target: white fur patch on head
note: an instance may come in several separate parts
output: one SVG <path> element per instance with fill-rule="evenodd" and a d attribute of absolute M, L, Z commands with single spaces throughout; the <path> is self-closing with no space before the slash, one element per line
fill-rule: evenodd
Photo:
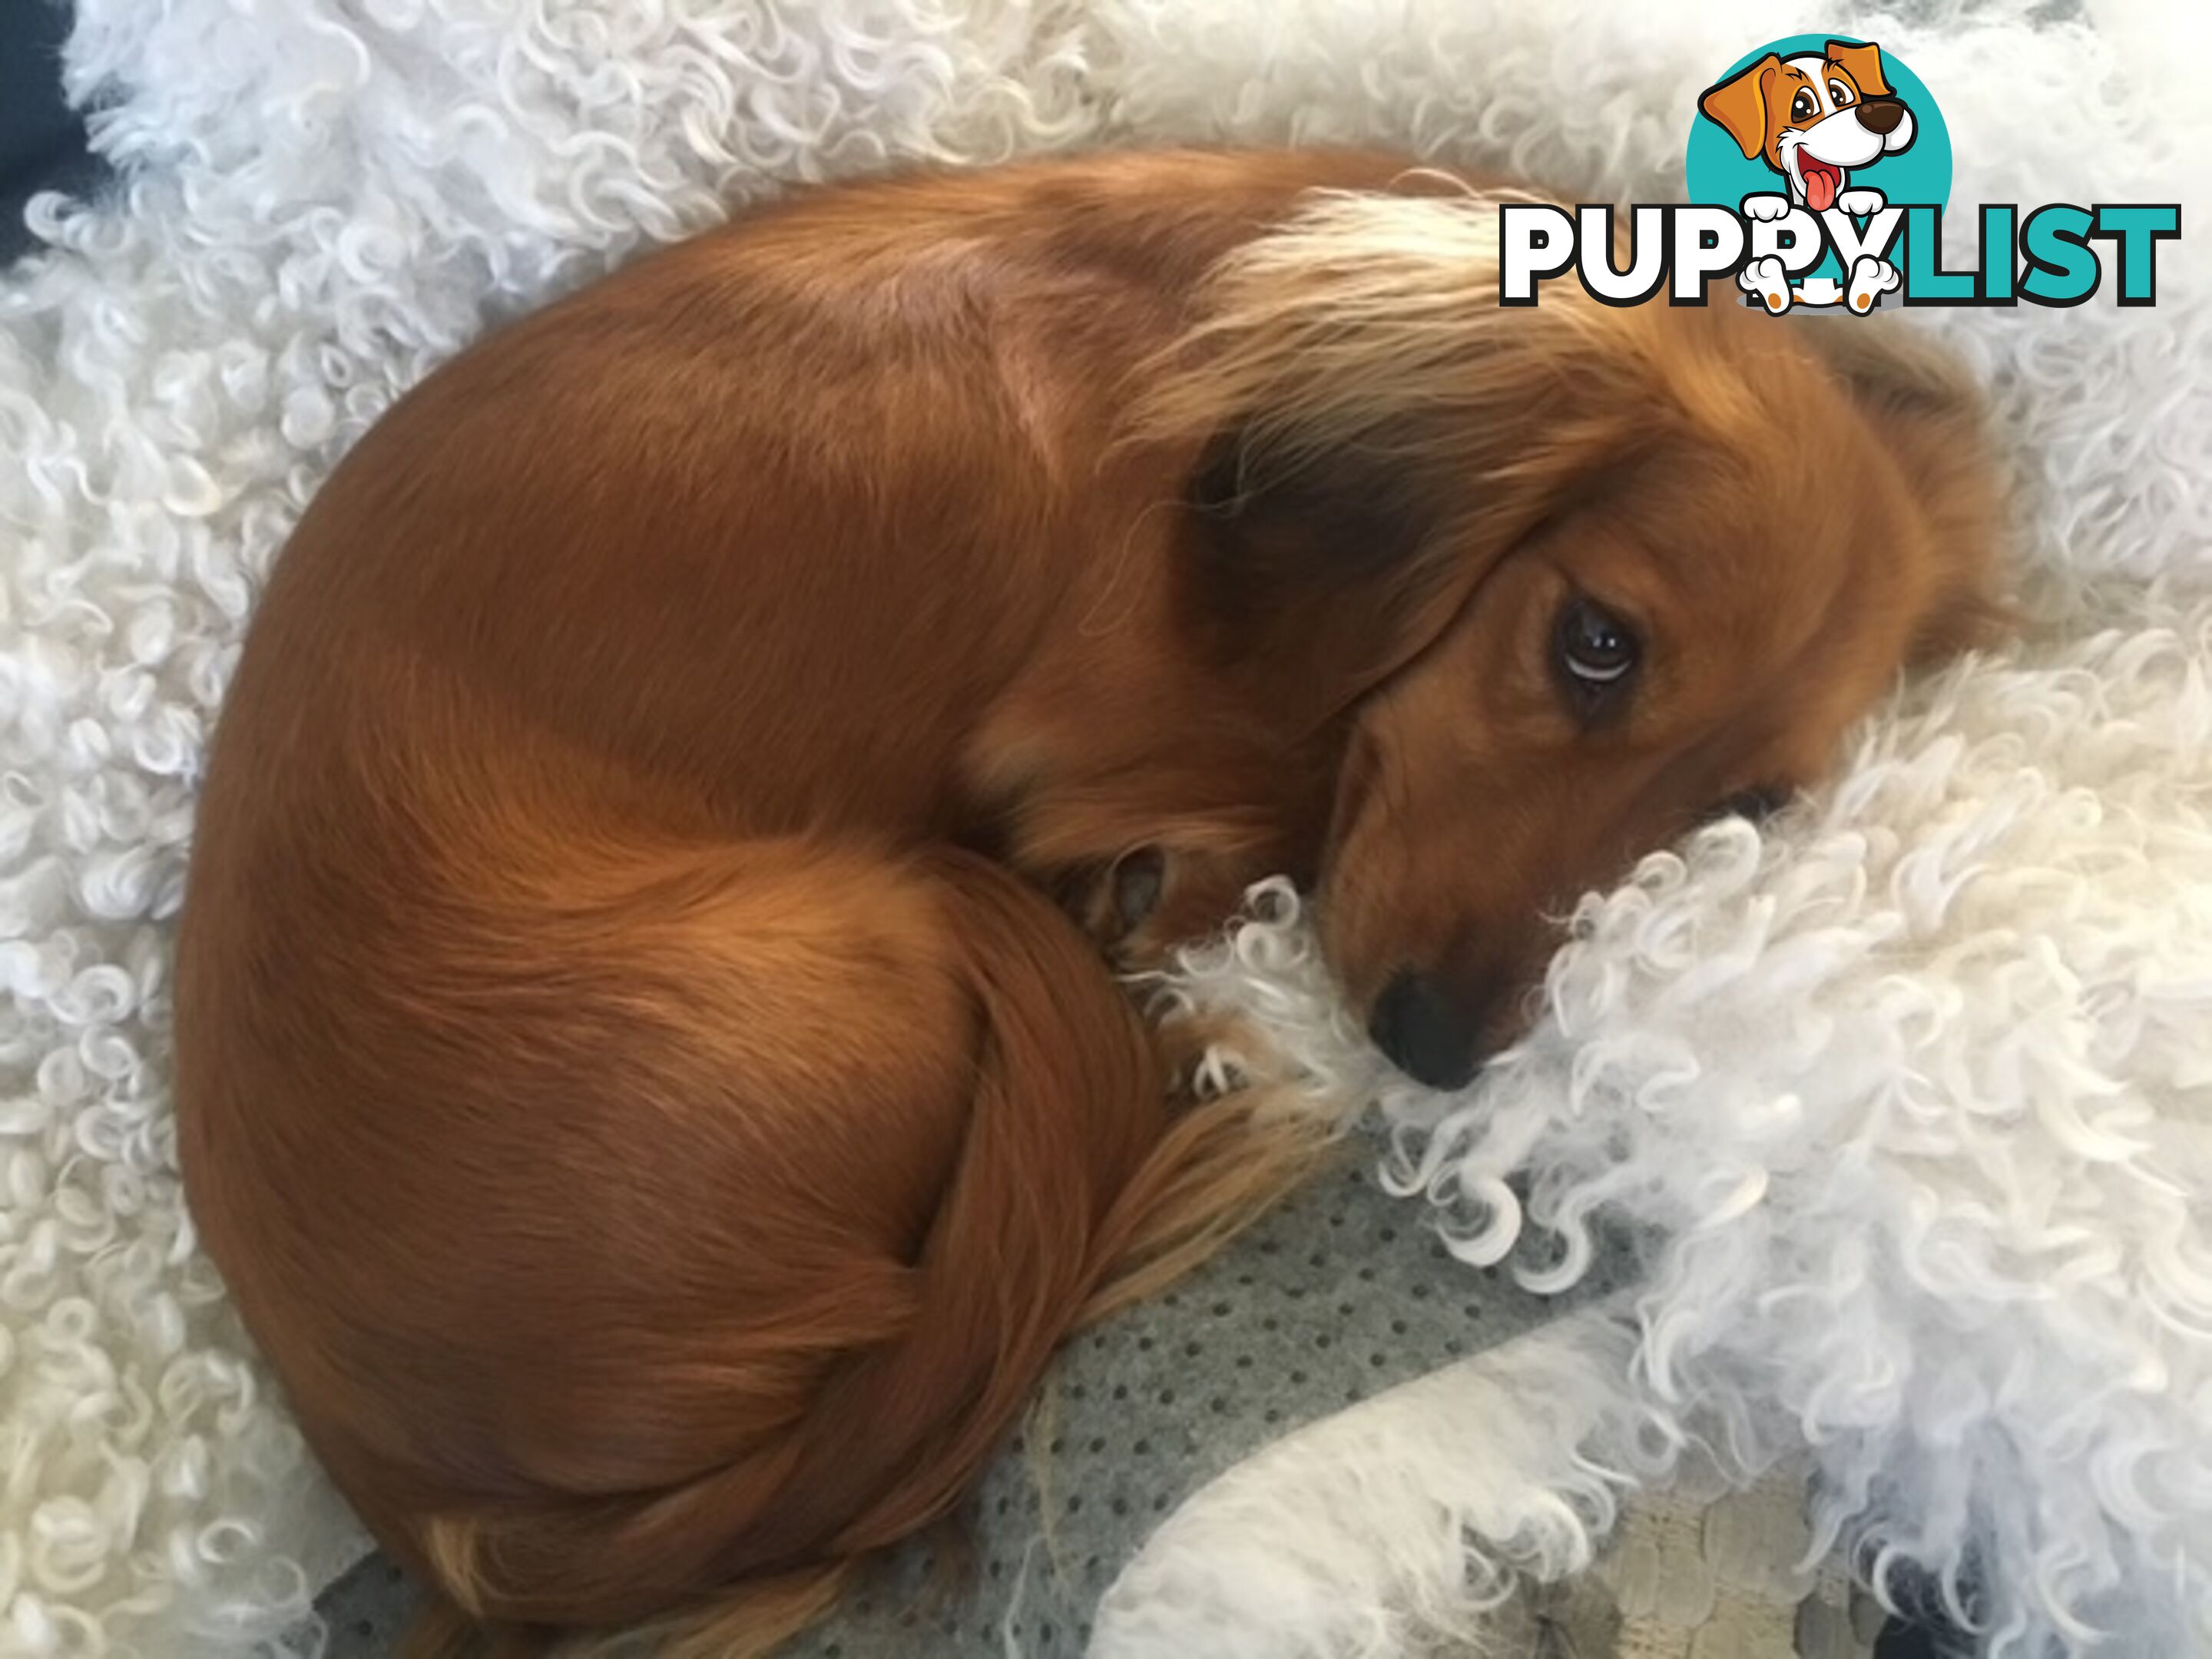
<path fill-rule="evenodd" d="M 1571 284 L 1550 290 L 1541 318 L 1499 307 L 1499 204 L 1506 200 L 1542 200 L 1523 193 L 1471 191 L 1439 175 L 1425 180 L 1417 174 L 1407 181 L 1438 194 L 1316 191 L 1286 223 L 1234 252 L 1209 277 L 1202 316 L 1161 366 L 1161 378 L 1139 404 L 1131 423 L 1139 433 L 1204 434 L 1243 422 L 1256 441 L 1294 459 L 1337 442 L 1370 436 L 1397 414 L 1447 407 L 1480 408 L 1489 387 L 1504 382 L 1506 361 L 1556 349 L 1560 324 L 1576 331 L 1597 325 L 1607 316 Z M 1469 372 L 1486 355 L 1500 367 L 1489 377 Z"/>

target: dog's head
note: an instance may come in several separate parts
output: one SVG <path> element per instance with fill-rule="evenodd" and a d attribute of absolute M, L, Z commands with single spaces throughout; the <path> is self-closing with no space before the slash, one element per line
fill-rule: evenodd
<path fill-rule="evenodd" d="M 1804 54 L 1784 59 L 1772 52 L 1704 93 L 1701 111 L 1727 131 L 1747 158 L 1758 157 L 1788 179 L 1793 198 L 1818 212 L 1827 210 L 1847 185 L 1849 171 L 1908 148 L 1916 134 L 1911 112 L 1887 84 L 1879 46 L 1831 40 L 1823 55 Z"/>
<path fill-rule="evenodd" d="M 1898 331 L 1778 328 L 1732 306 L 1608 307 L 1561 283 L 1534 309 L 1498 307 L 1495 198 L 1348 196 L 1327 199 L 1224 267 L 1184 369 L 1153 400 L 1154 422 L 1214 434 L 1193 493 L 1193 608 L 1224 650 L 1272 664 L 1274 699 L 1343 744 L 1318 881 L 1318 921 L 1334 971 L 1387 1053 L 1421 1079 L 1451 1085 L 1519 1032 L 1566 912 L 1582 894 L 1715 813 L 1762 811 L 1820 777 L 1845 732 L 1913 659 L 1970 642 L 1984 623 L 1994 496 L 1970 392 Z"/>

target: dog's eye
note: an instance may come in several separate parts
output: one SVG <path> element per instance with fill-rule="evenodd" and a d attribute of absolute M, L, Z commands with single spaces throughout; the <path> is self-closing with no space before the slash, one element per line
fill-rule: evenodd
<path fill-rule="evenodd" d="M 1797 120 L 1810 120 L 1817 112 L 1817 102 L 1810 89 L 1801 89 L 1796 94 L 1791 106 L 1791 118 Z"/>
<path fill-rule="evenodd" d="M 1838 109 L 1845 107 L 1854 101 L 1853 95 L 1849 87 L 1840 81 L 1831 81 L 1828 88 L 1833 103 Z"/>
<path fill-rule="evenodd" d="M 1564 609 L 1557 629 L 1557 653 L 1559 669 L 1569 687 L 1585 705 L 1615 690 L 1633 674 L 1640 657 L 1641 646 L 1632 629 L 1601 606 L 1586 599 L 1576 599 Z"/>

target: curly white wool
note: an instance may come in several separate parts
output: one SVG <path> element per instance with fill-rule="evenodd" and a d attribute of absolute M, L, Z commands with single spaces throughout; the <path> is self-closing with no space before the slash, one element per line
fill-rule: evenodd
<path fill-rule="evenodd" d="M 314 483 L 396 395 L 484 328 L 781 184 L 921 158 L 976 161 L 1080 143 L 1182 137 L 1386 141 L 1626 198 L 1672 191 L 1692 93 L 1744 46 L 1791 25 L 1770 6 L 1286 0 L 81 0 L 69 75 L 130 184 L 91 209 L 40 209 L 56 251 L 0 284 L 0 1653 L 194 1655 L 268 1643 L 352 1538 L 236 1328 L 180 1209 L 166 1097 L 167 951 L 206 735 L 254 595 Z M 1854 779 L 1768 853 L 1720 838 L 1602 908 L 1556 984 L 1565 1012 L 1498 1081 L 1488 1115 L 1432 1144 L 1498 1243 L 1510 1162 L 1539 1170 L 1535 1218 L 1567 1227 L 1620 1170 L 1648 1168 L 1614 1202 L 1673 1225 L 1748 1205 L 1688 1242 L 1651 1288 L 1653 1377 L 1713 1394 L 1727 1358 L 1774 1350 L 1748 1382 L 1847 1434 L 1897 1513 L 1942 1518 L 1946 1461 L 1892 1469 L 1889 1452 L 1998 1419 L 2051 1436 L 2020 1464 L 2020 1547 L 2112 1534 L 2173 1553 L 2198 1547 L 2179 1519 L 2201 1465 L 2127 1463 L 2169 1430 L 2203 1315 L 2201 1241 L 2142 1170 L 2197 1197 L 2186 1019 L 2204 994 L 2183 962 L 2201 801 L 2170 769 L 2201 739 L 2202 615 L 2183 602 L 2212 549 L 2212 398 L 2183 242 L 2154 311 L 1954 314 L 1945 322 L 1995 386 L 2021 471 L 2032 594 L 2047 637 L 2010 666 L 1963 675 L 1873 738 Z M 1861 21 L 1940 88 L 1960 157 L 1958 200 L 2153 199 L 2187 179 L 2173 102 L 2137 107 L 2103 46 L 2075 27 L 2027 34 L 2023 0 L 1902 25 L 1881 12 Z M 2088 1377 L 2096 1351 L 2167 1365 L 2177 1391 L 2079 1395 L 2080 1420 L 2036 1416 L 1950 1325 L 2052 1266 L 2040 1295 L 1971 1337 L 2034 1331 L 2037 1377 Z M 1339 1055 L 1348 1089 L 1377 1081 L 1285 963 L 1254 960 L 1244 991 L 1289 998 L 1298 1042 Z M 1845 1220 L 1871 1263 L 1911 1261 L 1914 1274 L 1814 1275 L 1796 1257 Z M 1928 1074 L 1870 1135 L 1856 1128 L 1884 1079 L 1916 1063 Z M 1708 1193 L 1672 1132 L 1703 1133 L 1735 1178 Z M 2094 1608 L 2095 1553 L 2038 1605 Z M 2021 1126 L 1957 1105 L 2020 1079 Z M 1670 1042 L 1701 1067 L 1694 1110 L 1664 1086 Z M 1829 1345 L 1848 1315 L 1885 1340 L 1837 1366 Z M 2059 730 L 2076 712 L 2125 713 L 2077 750 Z M 1664 966 L 1714 949 L 1694 1006 Z M 2120 1312 L 2093 1266 L 2138 1286 L 2137 1325 Z M 1852 1000 L 1875 988 L 1917 1021 L 1894 1026 Z M 2008 752 L 2037 762 L 2037 787 L 1999 778 Z M 2163 971 L 2153 995 L 2126 995 L 2128 963 Z M 1763 988 L 1794 963 L 1802 1002 Z M 1793 1066 L 1796 1117 L 1770 1111 Z M 1950 891 L 1968 848 L 1984 872 Z"/>

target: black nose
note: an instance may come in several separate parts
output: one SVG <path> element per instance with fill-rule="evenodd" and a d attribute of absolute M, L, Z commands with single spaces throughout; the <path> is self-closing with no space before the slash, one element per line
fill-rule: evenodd
<path fill-rule="evenodd" d="M 1410 1078 L 1434 1088 L 1446 1090 L 1464 1086 L 1478 1068 L 1479 1058 L 1472 1025 L 1428 977 L 1406 971 L 1390 981 L 1373 1006 L 1369 1029 L 1371 1038 L 1383 1054 Z"/>
<path fill-rule="evenodd" d="M 1859 122 L 1869 131 L 1879 135 L 1887 135 L 1899 125 L 1905 113 L 1901 101 L 1892 99 L 1870 98 L 1863 101 L 1859 109 Z"/>

